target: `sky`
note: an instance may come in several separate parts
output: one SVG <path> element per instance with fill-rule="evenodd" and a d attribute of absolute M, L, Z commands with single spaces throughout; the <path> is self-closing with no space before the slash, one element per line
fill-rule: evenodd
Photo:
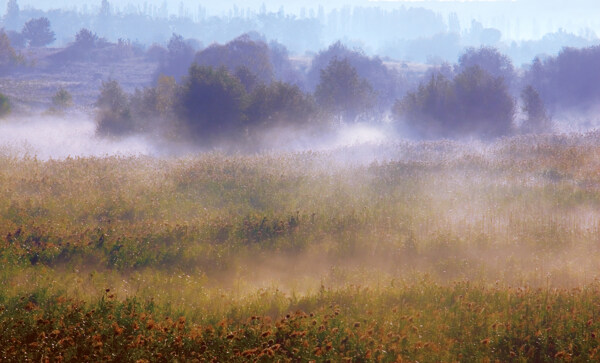
<path fill-rule="evenodd" d="M 302 8 L 317 9 L 322 5 L 325 10 L 347 6 L 378 6 L 388 9 L 401 6 L 413 6 L 429 8 L 445 15 L 456 11 L 463 25 L 469 24 L 471 19 L 476 19 L 488 27 L 495 27 L 510 35 L 511 29 L 515 30 L 519 28 L 521 34 L 528 34 L 531 39 L 537 38 L 548 32 L 554 32 L 561 28 L 576 34 L 586 27 L 600 36 L 600 0 L 450 0 L 326 0 L 235 0 L 168 0 L 167 3 L 172 14 L 177 14 L 181 3 L 193 13 L 197 12 L 199 5 L 207 10 L 208 15 L 226 15 L 232 7 L 258 9 L 264 3 L 268 11 L 277 11 L 283 5 L 286 12 L 299 14 Z M 89 12 L 99 7 L 101 0 L 18 0 L 21 7 L 30 6 L 43 9 L 60 8 L 70 8 L 87 6 Z M 112 5 L 122 10 L 129 4 L 142 7 L 144 3 L 160 6 L 166 0 L 108 0 Z M 0 0 L 0 9 L 4 9 L 7 0 Z"/>

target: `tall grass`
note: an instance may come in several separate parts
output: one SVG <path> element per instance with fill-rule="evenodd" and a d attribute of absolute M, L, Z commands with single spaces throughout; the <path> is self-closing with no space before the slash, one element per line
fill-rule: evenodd
<path fill-rule="evenodd" d="M 184 158 L 114 157 L 41 161 L 31 157 L 0 156 L 0 295 L 0 350 L 2 360 L 42 359 L 67 360 L 228 360 L 270 359 L 451 361 L 455 360 L 546 361 L 594 358 L 597 349 L 596 318 L 600 185 L 600 145 L 594 135 L 519 137 L 484 145 L 443 142 L 352 147 L 329 152 L 246 156 L 206 154 Z"/>

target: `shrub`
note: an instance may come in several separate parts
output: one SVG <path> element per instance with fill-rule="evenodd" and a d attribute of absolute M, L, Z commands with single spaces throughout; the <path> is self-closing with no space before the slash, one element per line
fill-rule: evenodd
<path fill-rule="evenodd" d="M 54 95 L 52 98 L 52 103 L 54 108 L 61 110 L 67 109 L 73 105 L 73 101 L 72 96 L 68 91 L 63 88 L 60 88 Z"/>
<path fill-rule="evenodd" d="M 97 120 L 97 132 L 106 135 L 122 135 L 134 131 L 134 125 L 129 103 L 128 97 L 122 89 L 117 81 L 112 80 L 107 82 L 102 82 L 101 92 L 96 104 L 98 109 Z"/>
<path fill-rule="evenodd" d="M 11 110 L 11 106 L 9 100 L 5 95 L 0 93 L 0 117 L 3 117 L 9 114 Z"/>

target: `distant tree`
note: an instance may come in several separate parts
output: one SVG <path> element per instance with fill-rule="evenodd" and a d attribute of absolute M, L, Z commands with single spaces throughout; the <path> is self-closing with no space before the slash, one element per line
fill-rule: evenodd
<path fill-rule="evenodd" d="M 466 50 L 459 58 L 458 67 L 458 72 L 464 71 L 472 67 L 477 66 L 494 77 L 502 77 L 506 85 L 510 86 L 515 77 L 514 67 L 511 60 L 507 56 L 500 53 L 496 48 L 490 47 L 471 48 Z"/>
<path fill-rule="evenodd" d="M 101 17 L 109 17 L 111 13 L 111 8 L 110 3 L 106 0 L 102 0 L 101 2 L 100 11 L 99 13 Z"/>
<path fill-rule="evenodd" d="M 128 96 L 123 90 L 117 81 L 114 80 L 102 83 L 100 94 L 96 102 L 97 112 L 97 132 L 104 135 L 122 135 L 130 133 L 134 131 L 134 124 L 130 108 Z"/>
<path fill-rule="evenodd" d="M 16 66 L 20 65 L 24 63 L 24 59 L 22 55 L 18 54 L 12 46 L 8 37 L 4 30 L 0 28 L 0 71 L 5 71 Z"/>
<path fill-rule="evenodd" d="M 475 136 L 488 139 L 507 135 L 512 132 L 515 109 L 515 104 L 502 77 L 494 77 L 478 66 L 475 66 L 464 70 L 451 80 L 439 74 L 432 75 L 429 83 L 420 85 L 418 91 L 408 93 L 402 100 L 397 102 L 393 110 L 396 121 L 407 125 L 417 136 L 425 138 L 441 138 L 446 137 L 457 138 Z"/>
<path fill-rule="evenodd" d="M 57 109 L 58 110 L 64 110 L 73 106 L 73 101 L 72 96 L 68 91 L 63 88 L 61 88 L 53 95 L 52 100 L 53 107 Z"/>
<path fill-rule="evenodd" d="M 463 121 L 455 125 L 462 135 L 474 134 L 486 138 L 494 138 L 510 134 L 512 130 L 515 112 L 515 103 L 510 93 L 503 77 L 495 77 L 477 65 L 464 70 L 455 77 L 454 86 L 459 106 L 458 115 Z"/>
<path fill-rule="evenodd" d="M 452 82 L 442 74 L 437 73 L 431 75 L 428 83 L 420 85 L 417 91 L 407 93 L 402 100 L 397 102 L 393 109 L 393 113 L 397 121 L 407 124 L 412 131 L 419 137 L 426 138 L 431 138 L 446 137 L 452 134 L 452 124 L 457 123 L 458 111 L 458 103 Z"/>
<path fill-rule="evenodd" d="M 6 32 L 12 46 L 17 48 L 21 48 L 25 47 L 26 43 L 26 40 L 22 33 L 16 31 L 10 30 Z"/>
<path fill-rule="evenodd" d="M 339 60 L 334 58 L 326 68 L 322 70 L 320 80 L 315 92 L 315 98 L 318 105 L 325 111 L 331 114 L 341 117 L 342 121 L 349 122 L 353 122 L 357 120 L 358 116 L 372 110 L 374 103 L 374 96 L 372 88 L 366 80 L 359 77 L 358 73 L 354 67 L 352 67 L 347 59 Z"/>
<path fill-rule="evenodd" d="M 521 93 L 522 109 L 527 118 L 523 122 L 521 126 L 521 131 L 524 133 L 541 133 L 550 131 L 552 127 L 552 121 L 546 110 L 543 102 L 538 92 L 530 84 L 523 89 Z"/>
<path fill-rule="evenodd" d="M 224 45 L 215 44 L 198 53 L 195 58 L 195 62 L 201 66 L 224 67 L 230 72 L 234 72 L 240 67 L 245 67 L 251 71 L 258 79 L 261 83 L 269 83 L 274 79 L 273 67 L 271 63 L 269 47 L 262 41 L 254 39 L 250 34 L 245 34 Z"/>
<path fill-rule="evenodd" d="M 50 21 L 45 16 L 40 18 L 34 19 L 29 20 L 24 26 L 21 32 L 23 36 L 28 42 L 29 46 L 38 47 L 45 46 L 55 41 L 55 34 L 50 28 Z"/>
<path fill-rule="evenodd" d="M 159 62 L 165 62 L 166 58 L 167 58 L 168 52 L 166 48 L 158 44 L 152 44 L 148 49 L 146 52 L 146 58 L 149 60 Z"/>
<path fill-rule="evenodd" d="M 171 76 L 178 80 L 182 79 L 185 75 L 194 58 L 194 50 L 184 39 L 181 35 L 173 34 L 172 35 L 167 46 L 167 54 L 162 60 L 156 73 L 155 79 L 157 80 L 162 75 Z"/>
<path fill-rule="evenodd" d="M 298 86 L 280 82 L 274 82 L 269 85 L 259 85 L 250 95 L 249 105 L 247 108 L 246 113 L 250 127 L 262 129 L 269 127 L 289 125 L 300 125 L 305 124 L 310 121 L 316 110 L 316 106 L 314 100 L 311 96 L 304 93 Z"/>
<path fill-rule="evenodd" d="M 549 57 L 543 60 L 536 58 L 525 77 L 527 83 L 532 85 L 539 93 L 546 106 L 553 110 L 560 109 L 595 107 L 600 101 L 600 72 L 598 72 L 598 64 L 600 64 L 600 46 L 594 46 L 580 49 L 572 48 L 563 48 L 556 57 Z"/>
<path fill-rule="evenodd" d="M 4 22 L 6 26 L 10 29 L 15 29 L 18 25 L 20 14 L 20 9 L 17 0 L 9 0 L 7 4 L 6 13 L 4 17 Z"/>
<path fill-rule="evenodd" d="M 358 76 L 363 79 L 367 80 L 373 89 L 375 97 L 373 100 L 375 105 L 379 106 L 383 109 L 387 109 L 395 100 L 399 94 L 401 84 L 400 77 L 396 72 L 386 67 L 381 59 L 368 57 L 361 50 L 350 50 L 340 42 L 336 42 L 327 49 L 318 53 L 312 60 L 311 67 L 307 74 L 307 88 L 312 91 L 315 90 L 321 79 L 321 71 L 329 66 L 330 62 L 335 59 L 341 60 L 346 59 L 351 66 L 356 69 Z"/>
<path fill-rule="evenodd" d="M 191 136 L 196 140 L 205 142 L 210 144 L 218 141 L 222 138 L 235 139 L 243 129 L 243 112 L 245 107 L 246 95 L 244 87 L 237 78 L 233 76 L 224 68 L 217 69 L 194 64 L 189 68 L 189 73 L 182 87 L 179 111 L 182 119 L 186 121 Z"/>
<path fill-rule="evenodd" d="M 255 88 L 261 84 L 257 76 L 249 69 L 245 66 L 241 66 L 235 69 L 234 76 L 237 77 L 244 86 L 246 92 L 252 92 Z"/>
<path fill-rule="evenodd" d="M 4 117 L 10 113 L 11 109 L 10 103 L 8 97 L 7 97 L 3 94 L 0 93 L 0 117 Z"/>
<path fill-rule="evenodd" d="M 75 41 L 73 45 L 75 47 L 82 50 L 86 50 L 93 49 L 96 45 L 99 39 L 97 35 L 91 31 L 83 27 L 75 36 Z"/>
<path fill-rule="evenodd" d="M 164 117 L 170 116 L 174 113 L 178 88 L 176 81 L 173 77 L 165 76 L 160 76 L 157 82 L 156 88 L 156 99 L 155 108 L 158 114 Z"/>

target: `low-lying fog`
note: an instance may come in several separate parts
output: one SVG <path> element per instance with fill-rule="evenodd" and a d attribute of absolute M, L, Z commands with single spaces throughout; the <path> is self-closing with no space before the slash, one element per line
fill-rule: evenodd
<path fill-rule="evenodd" d="M 115 140 L 97 137 L 95 134 L 96 124 L 84 114 L 67 118 L 58 116 L 26 117 L 8 118 L 0 123 L 0 145 L 4 152 L 18 156 L 34 156 L 42 160 L 53 159 L 63 159 L 69 157 L 106 156 L 111 155 L 153 155 L 156 151 L 149 141 L 143 137 L 138 136 Z"/>
<path fill-rule="evenodd" d="M 169 156 L 181 156 L 205 150 L 199 145 L 193 147 L 179 143 L 162 140 L 160 136 L 137 135 L 119 138 L 103 137 L 96 134 L 96 124 L 89 115 L 82 113 L 65 116 L 48 115 L 13 117 L 0 121 L 0 152 L 17 157 L 28 156 L 43 160 L 54 159 L 64 159 L 68 157 L 140 156 L 164 157 Z M 314 151 L 323 151 L 367 144 L 373 145 L 397 142 L 405 140 L 387 125 L 376 126 L 365 124 L 339 126 L 335 133 L 322 133 L 293 129 L 276 129 L 264 131 L 261 149 L 265 151 L 300 152 L 309 150 Z M 562 121 L 554 123 L 554 131 L 560 133 L 580 133 L 598 129 L 600 122 L 600 118 L 591 112 L 585 115 L 565 114 L 559 116 Z M 377 157 L 361 155 L 360 159 L 368 158 L 371 162 Z M 225 145 L 222 150 L 232 150 Z M 353 160 L 359 162 L 366 160 Z"/>
<path fill-rule="evenodd" d="M 69 157 L 140 156 L 176 156 L 202 150 L 201 144 L 196 148 L 187 147 L 171 142 L 161 141 L 159 137 L 153 137 L 140 135 L 117 138 L 97 136 L 95 121 L 85 114 L 67 116 L 48 116 L 10 117 L 0 122 L 0 152 L 11 155 L 35 157 L 42 160 L 55 159 L 63 159 Z M 372 126 L 358 125 L 340 127 L 335 135 L 315 135 L 299 130 L 271 130 L 264 133 L 263 149 L 293 152 L 309 150 L 322 150 L 366 143 L 376 143 L 388 141 L 385 131 Z"/>

